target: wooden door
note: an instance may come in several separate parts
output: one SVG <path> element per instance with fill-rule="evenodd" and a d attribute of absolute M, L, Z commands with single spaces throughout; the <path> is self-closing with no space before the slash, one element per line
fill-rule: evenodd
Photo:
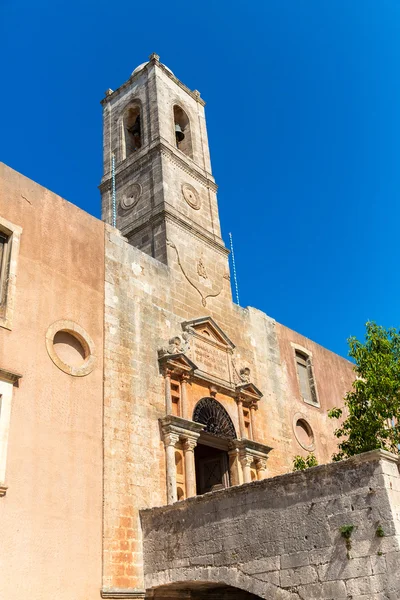
<path fill-rule="evenodd" d="M 229 487 L 229 478 L 228 461 L 225 452 L 221 452 L 212 457 L 203 458 L 199 460 L 200 488 L 199 493 L 201 494 L 218 489 Z"/>

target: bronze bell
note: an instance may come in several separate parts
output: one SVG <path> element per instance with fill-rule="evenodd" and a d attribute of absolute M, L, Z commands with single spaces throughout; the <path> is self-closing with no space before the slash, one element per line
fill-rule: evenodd
<path fill-rule="evenodd" d="M 180 125 L 177 122 L 175 125 L 175 131 L 176 139 L 177 143 L 181 142 L 185 137 Z"/>
<path fill-rule="evenodd" d="M 140 115 L 138 115 L 133 125 L 129 130 L 131 134 L 135 137 L 140 137 L 141 132 L 140 119 Z"/>

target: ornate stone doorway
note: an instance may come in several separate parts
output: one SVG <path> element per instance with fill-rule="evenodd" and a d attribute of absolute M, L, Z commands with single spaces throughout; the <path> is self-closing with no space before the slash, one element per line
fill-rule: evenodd
<path fill-rule="evenodd" d="M 193 421 L 205 425 L 195 449 L 195 463 L 197 495 L 229 487 L 231 484 L 230 480 L 228 451 L 230 442 L 236 438 L 236 432 L 232 420 L 223 406 L 212 397 L 205 397 L 198 402 L 193 413 Z"/>

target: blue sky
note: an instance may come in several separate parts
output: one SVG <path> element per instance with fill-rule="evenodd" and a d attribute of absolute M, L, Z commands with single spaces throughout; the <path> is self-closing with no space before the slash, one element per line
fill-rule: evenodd
<path fill-rule="evenodd" d="M 232 0 L 193 2 L 105 2 L 101 0 L 37 1 L 0 0 L 0 41 L 2 65 L 0 160 L 98 217 L 100 213 L 100 197 L 97 189 L 101 176 L 102 142 L 100 101 L 108 87 L 117 88 L 152 51 L 190 88 L 200 90 L 206 106 L 213 172 L 217 182 L 221 222 L 226 244 L 230 230 L 234 237 L 241 305 L 258 307 L 277 320 L 342 355 L 347 355 L 346 338 L 350 335 L 362 336 L 367 318 L 386 326 L 399 326 L 400 285 L 399 271 L 400 119 L 400 2 L 393 0 L 266 0 L 243 3 Z"/>

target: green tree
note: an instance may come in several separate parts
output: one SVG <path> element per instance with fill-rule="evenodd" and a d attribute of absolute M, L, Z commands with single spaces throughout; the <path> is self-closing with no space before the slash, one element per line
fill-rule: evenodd
<path fill-rule="evenodd" d="M 293 471 L 305 470 L 306 469 L 318 465 L 318 461 L 313 453 L 310 453 L 305 459 L 301 456 L 300 455 L 296 455 L 293 460 Z"/>
<path fill-rule="evenodd" d="M 357 376 L 352 389 L 345 397 L 346 417 L 344 421 L 335 432 L 336 437 L 340 439 L 339 452 L 333 456 L 333 460 L 340 460 L 364 452 L 376 449 L 385 449 L 395 453 L 399 453 L 400 436 L 400 332 L 393 328 L 387 329 L 372 322 L 366 322 L 365 343 L 360 342 L 354 337 L 349 338 L 349 356 L 355 360 L 354 370 Z M 342 409 L 334 408 L 329 413 L 329 418 L 340 418 L 343 413 Z"/>

